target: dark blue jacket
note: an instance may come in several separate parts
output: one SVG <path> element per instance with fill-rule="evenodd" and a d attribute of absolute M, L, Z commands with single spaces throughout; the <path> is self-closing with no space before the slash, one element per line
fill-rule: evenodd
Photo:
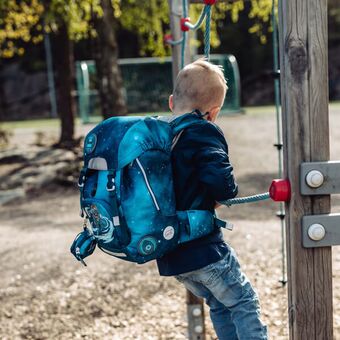
<path fill-rule="evenodd" d="M 233 169 L 229 161 L 227 143 L 221 130 L 214 124 L 202 118 L 197 115 L 197 122 L 185 129 L 173 150 L 172 155 L 173 171 L 176 199 L 177 210 L 185 210 L 194 209 L 214 211 L 214 207 L 217 201 L 223 201 L 235 197 L 237 193 L 237 185 L 234 180 Z M 211 234 L 190 242 L 179 245 L 176 249 L 157 260 L 158 267 L 160 275 L 169 276 L 196 270 L 219 260 L 226 254 L 227 250 L 221 230 L 217 230 Z M 175 120 L 191 119 L 187 116 L 182 116 Z"/>

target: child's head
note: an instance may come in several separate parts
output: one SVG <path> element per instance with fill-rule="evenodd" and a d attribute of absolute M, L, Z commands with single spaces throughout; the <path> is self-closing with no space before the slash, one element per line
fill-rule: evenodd
<path fill-rule="evenodd" d="M 170 96 L 169 101 L 170 109 L 176 114 L 181 114 L 198 109 L 203 113 L 210 112 L 206 119 L 213 121 L 215 120 L 223 104 L 227 89 L 226 81 L 221 67 L 210 63 L 210 62 L 200 59 L 183 68 L 179 73 L 176 80 L 173 95 Z"/>

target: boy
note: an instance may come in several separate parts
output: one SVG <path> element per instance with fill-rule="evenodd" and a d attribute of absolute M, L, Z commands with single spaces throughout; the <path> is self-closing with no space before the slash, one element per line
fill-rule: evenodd
<path fill-rule="evenodd" d="M 173 95 L 169 99 L 169 106 L 176 120 L 186 119 L 185 113 L 192 112 L 197 115 L 197 124 L 190 125 L 181 135 L 173 149 L 172 158 L 177 210 L 197 209 L 214 211 L 220 202 L 236 196 L 237 188 L 233 175 L 233 169 L 229 161 L 227 144 L 222 132 L 214 123 L 223 104 L 227 89 L 226 82 L 221 68 L 201 59 L 188 65 L 178 74 Z M 267 339 L 267 330 L 259 318 L 260 310 L 257 296 L 245 275 L 241 272 L 239 263 L 232 248 L 223 241 L 223 236 L 221 230 L 216 230 L 208 236 L 183 244 L 157 261 L 160 276 L 174 276 L 185 285 L 187 289 L 197 296 L 204 298 L 210 307 L 210 316 L 219 340 L 250 339 Z"/>

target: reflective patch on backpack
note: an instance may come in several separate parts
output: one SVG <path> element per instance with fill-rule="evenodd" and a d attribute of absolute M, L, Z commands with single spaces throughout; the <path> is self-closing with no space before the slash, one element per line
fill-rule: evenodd
<path fill-rule="evenodd" d="M 85 140 L 84 146 L 84 150 L 86 154 L 89 154 L 93 152 L 96 146 L 97 142 L 97 135 L 93 133 L 89 135 L 88 135 Z"/>
<path fill-rule="evenodd" d="M 163 236 L 165 240 L 170 240 L 174 237 L 175 233 L 175 231 L 174 227 L 170 226 L 167 226 L 164 230 L 163 232 Z"/>

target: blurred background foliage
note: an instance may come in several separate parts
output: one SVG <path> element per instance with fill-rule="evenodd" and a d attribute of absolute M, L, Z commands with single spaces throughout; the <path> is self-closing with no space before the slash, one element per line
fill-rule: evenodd
<path fill-rule="evenodd" d="M 2 0 L 0 4 L 0 56 L 4 58 L 12 58 L 15 54 L 22 55 L 27 43 L 38 44 L 43 40 L 43 32 L 56 32 L 62 21 L 67 23 L 69 38 L 78 41 L 96 36 L 96 32 L 92 24 L 94 15 L 103 16 L 103 9 L 99 0 L 25 0 L 21 1 L 13 0 Z M 137 36 L 140 55 L 164 56 L 170 54 L 170 49 L 163 44 L 163 37 L 169 30 L 169 9 L 167 0 L 152 0 L 141 3 L 136 0 L 111 0 L 114 16 L 118 23 L 116 30 L 126 30 L 132 34 Z M 266 42 L 269 29 L 269 24 L 272 7 L 272 0 L 251 0 L 247 6 L 244 0 L 217 3 L 212 26 L 212 47 L 218 47 L 221 43 L 217 28 L 223 26 L 225 21 L 230 19 L 231 23 L 237 23 L 240 17 L 240 13 L 248 9 L 247 18 L 252 24 L 248 31 L 258 35 L 262 43 Z M 201 11 L 202 5 L 193 3 L 190 7 L 191 18 L 195 21 Z M 334 15 L 340 15 L 336 11 Z"/>
<path fill-rule="evenodd" d="M 118 58 L 149 57 L 153 56 L 162 57 L 171 55 L 171 48 L 163 42 L 164 35 L 170 33 L 168 0 L 151 0 L 147 1 L 129 0 L 0 0 L 0 119 L 7 119 L 11 100 L 7 98 L 1 79 L 6 77 L 6 70 L 15 66 L 27 75 L 46 70 L 46 53 L 43 43 L 47 36 L 51 39 L 54 71 L 58 96 L 58 111 L 62 124 L 61 142 L 73 140 L 73 124 L 76 113 L 74 98 L 75 84 L 74 63 L 78 60 L 95 60 L 99 78 L 97 86 L 100 97 L 102 116 L 107 117 L 113 112 L 118 115 L 126 113 L 122 83 L 118 62 Z M 240 68 L 243 105 L 273 104 L 273 80 L 271 76 L 273 65 L 271 15 L 272 11 L 272 0 L 231 0 L 226 2 L 219 2 L 213 7 L 211 41 L 212 53 L 231 54 L 235 55 Z M 331 70 L 330 75 L 330 95 L 332 99 L 340 99 L 340 89 L 337 82 L 340 76 L 340 64 L 338 56 L 340 52 L 340 12 L 338 0 L 329 0 L 329 62 Z M 191 38 L 191 43 L 197 50 L 198 55 L 203 52 L 204 28 Z M 192 23 L 197 19 L 202 8 L 203 4 L 190 4 L 190 15 Z M 277 16 L 277 0 L 273 0 L 275 4 L 275 12 Z"/>

